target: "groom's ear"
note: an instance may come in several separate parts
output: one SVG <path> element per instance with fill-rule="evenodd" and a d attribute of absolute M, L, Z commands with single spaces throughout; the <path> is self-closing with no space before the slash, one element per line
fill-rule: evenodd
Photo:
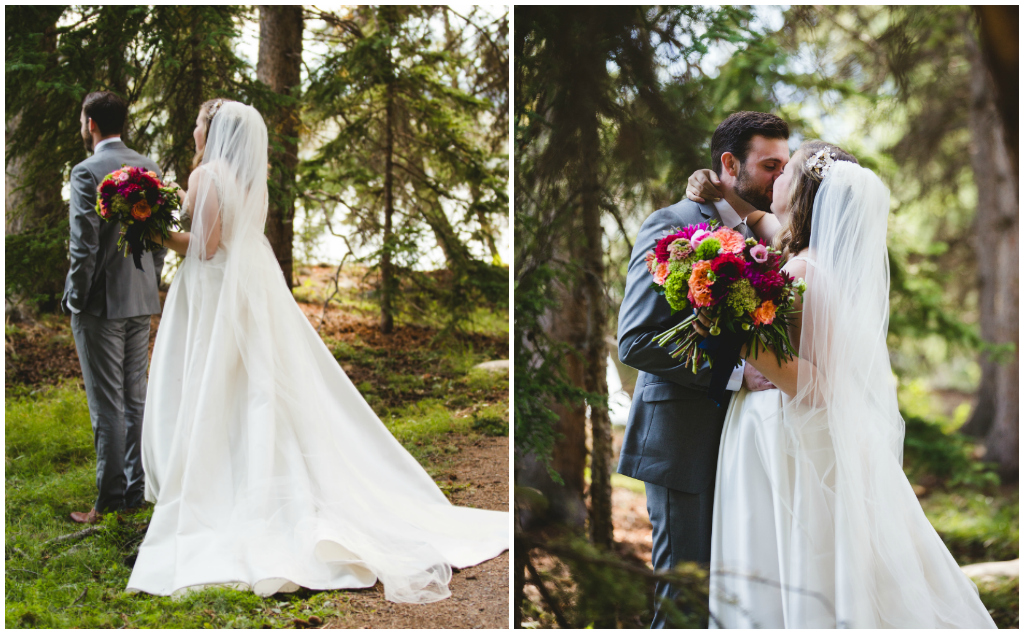
<path fill-rule="evenodd" d="M 740 165 L 740 161 L 735 155 L 730 152 L 722 152 L 721 160 L 723 171 L 723 176 L 727 174 L 734 178 L 738 176 Z"/>

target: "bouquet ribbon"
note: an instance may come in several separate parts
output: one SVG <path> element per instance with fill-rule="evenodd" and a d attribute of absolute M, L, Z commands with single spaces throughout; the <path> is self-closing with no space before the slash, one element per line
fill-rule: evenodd
<path fill-rule="evenodd" d="M 124 237 L 128 244 L 132 255 L 135 266 L 139 271 L 144 271 L 141 262 L 142 255 L 144 252 L 143 236 L 146 229 L 142 223 L 135 223 L 127 227 Z"/>
<path fill-rule="evenodd" d="M 742 333 L 733 332 L 723 329 L 719 335 L 707 337 L 697 346 L 706 351 L 709 357 L 713 361 L 711 371 L 711 379 L 707 395 L 720 406 L 726 406 L 729 399 L 726 388 L 733 371 L 740 359 L 740 353 L 747 337 Z"/>

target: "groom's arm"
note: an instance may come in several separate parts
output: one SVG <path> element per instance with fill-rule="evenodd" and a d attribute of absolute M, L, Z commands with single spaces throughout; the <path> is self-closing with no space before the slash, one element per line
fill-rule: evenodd
<path fill-rule="evenodd" d="M 644 260 L 646 253 L 654 248 L 656 240 L 661 238 L 664 232 L 685 224 L 673 212 L 663 209 L 652 214 L 644 223 L 639 232 L 630 260 L 624 298 L 619 312 L 618 347 L 620 360 L 626 365 L 664 378 L 687 388 L 698 390 L 707 390 L 711 377 L 711 371 L 706 365 L 695 374 L 680 360 L 672 358 L 670 354 L 671 348 L 664 348 L 652 339 L 689 316 L 683 312 L 673 315 L 666 299 L 649 288 L 653 280 Z"/>
<path fill-rule="evenodd" d="M 96 183 L 91 173 L 81 164 L 72 169 L 70 184 L 70 236 L 69 245 L 70 267 L 68 276 L 70 287 L 66 303 L 69 311 L 77 314 L 85 307 L 91 287 L 99 249 L 100 217 L 95 211 Z"/>

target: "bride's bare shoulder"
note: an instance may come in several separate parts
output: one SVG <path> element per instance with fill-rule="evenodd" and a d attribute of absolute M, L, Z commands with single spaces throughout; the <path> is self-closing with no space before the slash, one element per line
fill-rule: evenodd
<path fill-rule="evenodd" d="M 804 249 L 795 256 L 791 257 L 788 262 L 781 269 L 796 279 L 802 278 L 806 278 L 808 263 L 805 258 L 808 254 L 808 250 Z"/>

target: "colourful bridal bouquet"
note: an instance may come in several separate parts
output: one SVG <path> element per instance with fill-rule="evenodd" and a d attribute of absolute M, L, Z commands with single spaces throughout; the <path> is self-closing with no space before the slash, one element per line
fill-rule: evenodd
<path fill-rule="evenodd" d="M 132 254 L 136 268 L 142 270 L 141 257 L 144 252 L 163 247 L 149 237 L 156 233 L 166 238 L 170 229 L 179 226 L 173 212 L 181 207 L 175 188 L 163 185 L 154 172 L 124 165 L 120 168 L 105 177 L 98 187 L 96 209 L 101 218 L 109 222 L 121 222 L 121 228 L 117 246 L 125 255 Z"/>
<path fill-rule="evenodd" d="M 651 288 L 666 298 L 673 312 L 694 311 L 692 315 L 653 340 L 661 346 L 676 346 L 670 355 L 681 360 L 695 373 L 706 359 L 712 369 L 712 380 L 708 395 L 721 405 L 725 401 L 725 386 L 744 346 L 751 346 L 755 357 L 759 348 L 773 350 L 780 359 L 789 359 L 795 352 L 787 331 L 795 300 L 806 288 L 803 280 L 796 281 L 782 270 L 782 254 L 767 245 L 713 222 L 684 227 L 660 239 L 646 257 L 647 266 L 654 279 Z M 711 320 L 710 338 L 704 339 L 690 326 L 697 317 L 697 309 Z"/>

